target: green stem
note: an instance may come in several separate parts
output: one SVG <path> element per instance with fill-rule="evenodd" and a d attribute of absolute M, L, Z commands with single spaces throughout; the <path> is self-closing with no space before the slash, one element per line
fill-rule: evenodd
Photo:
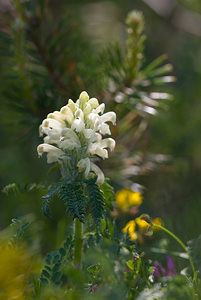
<path fill-rule="evenodd" d="M 83 225 L 77 217 L 74 221 L 74 235 L 75 239 L 74 256 L 74 265 L 81 264 L 82 245 L 83 240 L 82 237 Z"/>
<path fill-rule="evenodd" d="M 194 264 L 193 263 L 192 258 L 187 248 L 183 242 L 174 234 L 170 231 L 164 227 L 160 225 L 156 224 L 152 224 L 153 226 L 166 232 L 167 233 L 177 241 L 181 246 L 187 254 L 190 262 L 194 277 L 193 276 L 193 281 L 195 281 L 197 276 L 197 274 L 195 270 Z"/>

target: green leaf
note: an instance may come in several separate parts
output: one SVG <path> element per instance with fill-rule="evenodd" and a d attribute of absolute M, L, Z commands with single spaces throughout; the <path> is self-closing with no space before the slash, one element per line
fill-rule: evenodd
<path fill-rule="evenodd" d="M 60 167 L 59 163 L 55 164 L 48 170 L 48 176 L 50 174 L 56 170 L 60 168 Z"/>
<path fill-rule="evenodd" d="M 43 268 L 42 273 L 42 275 L 49 279 L 50 278 L 50 274 L 45 270 Z"/>
<path fill-rule="evenodd" d="M 198 238 L 188 241 L 188 243 L 189 251 L 192 257 L 194 263 L 195 263 L 197 270 L 199 270 L 198 276 L 201 276 L 200 273 L 201 275 L 201 234 Z"/>
<path fill-rule="evenodd" d="M 41 278 L 39 279 L 42 285 L 43 283 L 44 285 L 48 284 L 48 280 L 44 278 Z"/>
<path fill-rule="evenodd" d="M 55 264 L 55 265 L 52 270 L 54 273 L 59 271 L 59 270 L 61 266 L 61 265 L 62 264 L 59 263 Z"/>
<path fill-rule="evenodd" d="M 27 231 L 27 230 L 30 226 L 32 222 L 31 221 L 28 217 L 20 217 L 12 219 L 12 223 L 10 225 L 14 231 L 14 234 L 12 238 L 12 243 L 18 243 L 22 240 L 24 236 Z"/>
<path fill-rule="evenodd" d="M 171 64 L 167 64 L 165 65 L 164 65 L 159 68 L 154 69 L 154 70 L 149 72 L 148 77 L 148 78 L 152 78 L 158 76 L 164 75 L 170 72 L 172 72 L 173 68 Z"/>
<path fill-rule="evenodd" d="M 47 254 L 46 261 L 47 264 L 50 265 L 52 261 L 52 256 L 49 254 Z"/>
<path fill-rule="evenodd" d="M 56 255 L 53 259 L 53 264 L 55 264 L 59 262 L 60 260 L 60 255 Z"/>
<path fill-rule="evenodd" d="M 104 202 L 103 193 L 97 185 L 96 182 L 95 184 L 97 178 L 96 177 L 86 181 L 89 200 L 89 204 L 93 219 L 96 225 L 100 225 L 100 221 L 103 216 L 105 203 Z"/>
<path fill-rule="evenodd" d="M 43 197 L 44 201 L 43 199 L 43 204 L 42 208 L 43 214 L 50 218 L 51 218 L 50 207 L 49 209 L 50 204 L 51 198 L 50 198 L 46 196 Z"/>
<path fill-rule="evenodd" d="M 46 264 L 43 269 L 41 273 L 41 278 L 45 277 L 57 284 L 58 278 L 62 276 L 62 267 L 65 266 L 67 260 L 71 260 L 71 251 L 74 243 L 72 239 L 72 236 L 71 235 L 67 237 L 66 238 L 63 245 L 60 249 L 53 251 L 47 254 L 46 260 Z"/>
<path fill-rule="evenodd" d="M 173 299 L 184 300 L 182 299 L 189 300 L 196 299 L 200 299 L 200 297 L 198 298 L 188 277 L 182 275 L 178 275 L 176 276 L 171 278 L 171 280 L 169 280 L 167 286 L 164 290 L 163 298 L 162 299 L 166 300 Z"/>
<path fill-rule="evenodd" d="M 61 256 L 65 256 L 66 252 L 67 251 L 63 248 L 61 248 L 60 247 L 59 252 Z"/>
<path fill-rule="evenodd" d="M 48 270 L 50 273 L 51 269 L 49 266 L 45 265 L 44 268 Z"/>
<path fill-rule="evenodd" d="M 62 277 L 62 273 L 60 272 L 56 272 L 54 273 L 53 274 L 51 279 L 54 283 L 58 283 L 56 282 L 60 281 L 61 277 Z"/>
<path fill-rule="evenodd" d="M 71 183 L 67 183 L 63 185 L 59 192 L 59 198 L 64 201 L 65 205 L 66 205 L 67 211 L 74 218 L 72 219 L 77 218 L 82 222 L 84 222 L 85 213 L 86 213 L 87 202 L 87 198 L 84 191 L 84 187 L 82 182 L 75 182 Z"/>
<path fill-rule="evenodd" d="M 96 265 L 92 265 L 87 268 L 87 271 L 91 273 L 99 273 L 102 268 L 102 265 L 98 264 L 94 264 Z"/>
<path fill-rule="evenodd" d="M 105 182 L 100 186 L 100 190 L 102 191 L 106 206 L 111 210 L 113 209 L 112 203 L 110 202 L 114 201 L 114 190 L 112 186 L 106 181 L 109 179 L 105 179 Z"/>
<path fill-rule="evenodd" d="M 59 182 L 58 184 L 53 186 L 54 187 L 50 186 L 49 187 L 48 195 L 47 193 L 46 195 L 42 197 L 44 199 L 43 202 L 42 210 L 44 214 L 45 215 L 50 218 L 51 218 L 50 207 L 50 202 L 54 196 L 58 193 L 63 184 L 63 182 Z"/>
<path fill-rule="evenodd" d="M 44 190 L 46 186 L 42 184 L 30 183 L 32 184 L 21 184 L 13 183 L 8 185 L 3 188 L 2 192 L 7 195 L 10 193 L 17 193 L 30 192 L 38 190 Z"/>
<path fill-rule="evenodd" d="M 134 262 L 130 260 L 126 262 L 126 264 L 130 270 L 131 269 L 133 272 L 134 268 Z"/>
<path fill-rule="evenodd" d="M 167 56 L 168 55 L 164 54 L 158 57 L 149 64 L 143 71 L 143 72 L 147 74 L 153 70 L 157 67 L 167 59 Z"/>

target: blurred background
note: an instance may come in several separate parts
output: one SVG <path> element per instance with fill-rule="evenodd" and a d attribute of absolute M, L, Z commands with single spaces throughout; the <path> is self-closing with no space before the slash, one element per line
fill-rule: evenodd
<path fill-rule="evenodd" d="M 37 156 L 36 147 L 42 141 L 38 136 L 38 126 L 43 118 L 50 112 L 59 108 L 71 97 L 76 100 L 83 88 L 88 91 L 91 97 L 102 97 L 103 93 L 96 65 L 96 54 L 110 43 L 118 41 L 122 46 L 125 42 L 126 38 L 125 18 L 129 12 L 136 9 L 142 11 L 145 21 L 145 31 L 147 38 L 145 44 L 145 65 L 160 55 L 166 53 L 169 61 L 174 67 L 172 74 L 177 77 L 177 81 L 165 88 L 175 96 L 168 104 L 167 108 L 151 118 L 149 122 L 149 133 L 144 151 L 147 153 L 168 155 L 168 162 L 161 164 L 156 168 L 134 177 L 132 181 L 144 186 L 144 202 L 140 212 L 149 212 L 153 217 L 160 216 L 163 220 L 165 225 L 172 230 L 185 241 L 197 237 L 200 233 L 201 192 L 200 188 L 201 170 L 201 20 L 201 2 L 197 0 L 191 0 L 89 1 L 49 1 L 41 17 L 45 24 L 38 34 L 43 44 L 60 37 L 54 26 L 62 24 L 63 16 L 68 16 L 65 20 L 66 40 L 62 40 L 60 49 L 55 49 L 53 41 L 49 48 L 54 52 L 49 52 L 49 59 L 46 59 L 45 51 L 37 41 L 30 28 L 24 28 L 20 21 L 14 8 L 18 0 L 13 4 L 5 0 L 0 0 L 0 26 L 1 30 L 0 49 L 0 136 L 1 143 L 0 154 L 0 184 L 1 188 L 10 183 L 28 183 L 53 180 L 58 176 L 53 173 L 47 176 L 48 168 L 45 158 L 39 160 Z M 41 210 L 41 194 L 37 192 L 27 194 L 13 194 L 7 197 L 1 193 L 0 204 L 0 229 L 9 225 L 12 218 L 22 215 L 33 213 L 40 220 L 44 233 L 53 233 L 58 229 L 63 233 L 65 226 L 63 219 L 63 209 L 59 209 L 57 202 L 53 209 L 58 221 L 46 221 Z M 38 51 L 41 61 L 41 66 L 36 69 L 34 59 L 26 66 L 26 46 L 31 51 Z M 63 57 L 63 66 L 67 71 L 64 75 L 63 68 L 57 70 L 63 77 L 62 83 L 51 67 L 57 64 L 58 57 L 57 52 Z M 31 12 L 37 9 L 34 5 L 34 1 L 21 1 L 27 8 L 31 21 Z M 23 68 L 35 77 L 33 86 Z M 37 94 L 40 112 L 35 105 L 33 91 Z M 35 46 L 24 44 L 27 34 Z M 52 239 L 59 243 L 63 237 L 52 234 Z M 37 26 L 37 18 L 31 26 Z M 48 7 L 49 15 L 45 14 Z"/>

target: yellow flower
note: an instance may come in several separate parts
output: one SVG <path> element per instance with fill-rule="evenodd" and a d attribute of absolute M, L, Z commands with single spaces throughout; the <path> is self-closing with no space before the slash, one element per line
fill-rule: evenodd
<path fill-rule="evenodd" d="M 27 253 L 25 249 L 2 246 L 0 249 L 0 288 L 1 286 L 0 293 L 0 300 L 12 299 L 21 300 L 26 300 L 28 295 L 27 296 L 28 287 L 27 283 L 31 272 L 32 266 L 31 260 Z"/>
<path fill-rule="evenodd" d="M 122 230 L 122 232 L 127 233 L 130 239 L 130 240 L 135 241 L 137 240 L 140 244 L 142 244 L 144 240 L 143 236 L 152 236 L 153 232 L 158 230 L 160 230 L 153 225 L 152 228 L 151 229 L 151 224 L 144 220 L 143 217 L 145 215 L 141 215 L 143 216 L 138 217 L 134 220 L 129 221 L 126 225 Z M 154 219 L 153 218 L 152 223 L 154 224 L 161 225 L 163 224 L 161 218 L 158 217 Z"/>
<path fill-rule="evenodd" d="M 119 190 L 116 194 L 116 204 L 119 209 L 124 212 L 128 212 L 128 209 L 131 207 L 136 206 L 140 206 L 142 203 L 142 198 L 143 200 L 141 193 L 137 192 L 134 192 L 130 189 L 121 189 L 123 190 Z"/>
<path fill-rule="evenodd" d="M 136 224 L 134 220 L 131 220 L 131 222 L 130 220 L 122 230 L 124 233 L 128 233 L 130 239 L 134 241 L 135 240 L 137 240 L 138 236 L 136 232 L 135 233 L 136 225 Z"/>
<path fill-rule="evenodd" d="M 137 224 L 141 233 L 143 233 L 143 234 L 148 232 L 149 228 L 150 228 L 150 224 L 144 220 L 139 217 L 138 216 L 135 220 L 135 221 Z"/>
<path fill-rule="evenodd" d="M 154 219 L 153 218 L 152 223 L 158 225 L 163 225 L 162 219 L 158 217 Z M 157 231 L 160 230 L 160 229 L 153 225 L 153 226 L 152 225 L 153 231 Z"/>

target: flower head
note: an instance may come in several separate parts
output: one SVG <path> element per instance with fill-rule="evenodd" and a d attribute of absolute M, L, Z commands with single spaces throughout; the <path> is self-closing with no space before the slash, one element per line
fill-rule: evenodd
<path fill-rule="evenodd" d="M 130 220 L 122 230 L 122 232 L 127 233 L 128 233 L 129 238 L 134 241 L 137 240 L 138 237 L 136 231 L 136 224 L 134 220 L 131 220 L 131 222 Z"/>
<path fill-rule="evenodd" d="M 100 104 L 96 98 L 89 98 L 88 94 L 85 91 L 80 94 L 79 99 L 74 103 L 70 98 L 67 104 L 58 111 L 48 114 L 46 119 L 42 123 L 39 128 L 40 136 L 45 135 L 44 139 L 44 143 L 39 145 L 37 150 L 40 157 L 45 151 L 47 154 L 47 163 L 51 163 L 56 162 L 60 164 L 64 176 L 72 170 L 77 168 L 79 172 L 83 172 L 86 179 L 95 174 L 97 177 L 97 184 L 102 184 L 104 181 L 104 175 L 100 168 L 93 163 L 98 157 L 104 159 L 108 158 L 108 148 L 113 152 L 115 145 L 115 141 L 111 138 L 103 138 L 103 135 L 110 135 L 111 133 L 109 123 L 115 124 L 116 120 L 116 114 L 113 112 L 104 113 L 105 105 L 104 103 Z"/>
<path fill-rule="evenodd" d="M 133 241 L 137 241 L 137 239 L 139 243 L 143 243 L 144 239 L 144 236 L 151 236 L 153 233 L 153 231 L 157 231 L 158 229 L 159 228 L 154 228 L 154 225 L 153 226 L 144 219 L 144 215 L 140 215 L 142 216 L 135 218 L 135 220 L 130 220 L 122 230 L 122 232 L 127 233 L 130 240 Z M 160 218 L 156 218 L 152 220 L 152 224 L 154 224 L 162 225 L 162 221 Z"/>
<path fill-rule="evenodd" d="M 160 279 L 162 277 L 169 276 L 167 277 L 172 277 L 176 275 L 176 272 L 174 263 L 170 256 L 166 256 L 166 262 L 167 268 L 165 269 L 162 264 L 157 261 L 154 262 L 154 272 L 153 274 L 155 279 Z"/>
<path fill-rule="evenodd" d="M 155 226 L 154 225 L 154 224 L 162 226 L 160 225 L 163 225 L 163 222 L 161 218 L 157 217 L 156 218 L 152 220 L 153 227 L 152 225 L 153 231 L 156 231 L 161 230 Z"/>
<path fill-rule="evenodd" d="M 128 212 L 131 207 L 141 206 L 143 200 L 142 195 L 142 194 L 138 192 L 134 192 L 130 189 L 124 188 L 126 189 L 119 190 L 116 194 L 115 199 L 116 197 L 116 204 L 119 210 L 120 210 L 123 212 Z"/>

